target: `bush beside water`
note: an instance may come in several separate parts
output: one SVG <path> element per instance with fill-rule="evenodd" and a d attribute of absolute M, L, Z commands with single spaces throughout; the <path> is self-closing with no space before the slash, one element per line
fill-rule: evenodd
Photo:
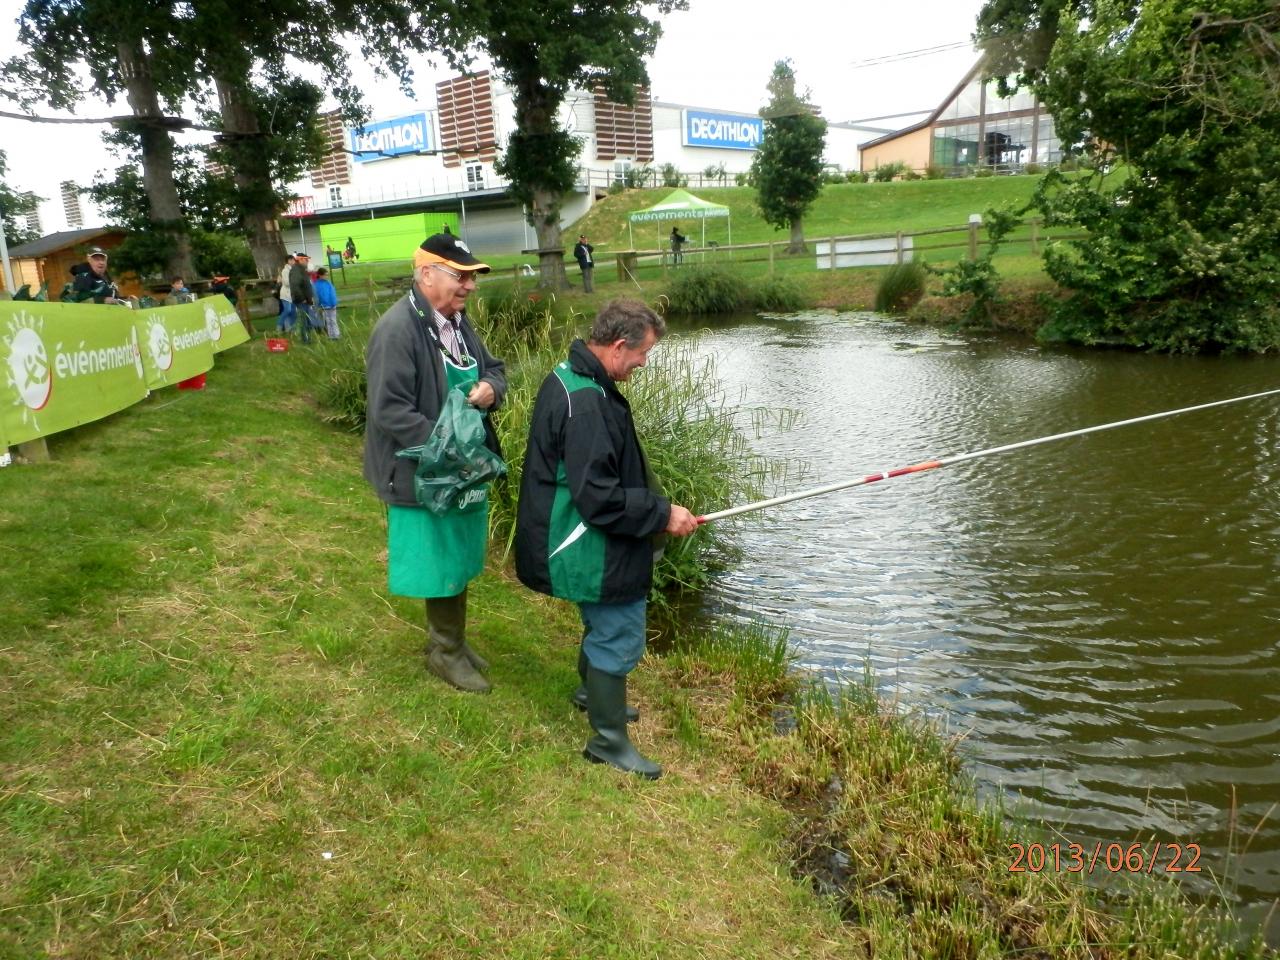
<path fill-rule="evenodd" d="M 711 266 L 680 270 L 668 289 L 668 313 L 694 316 L 732 313 L 744 311 L 793 312 L 807 307 L 807 299 L 800 285 L 792 278 L 776 275 L 750 280 L 723 268 Z"/>

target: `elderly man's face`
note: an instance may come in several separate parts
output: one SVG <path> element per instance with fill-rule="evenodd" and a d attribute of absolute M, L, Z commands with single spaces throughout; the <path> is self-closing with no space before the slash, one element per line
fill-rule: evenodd
<path fill-rule="evenodd" d="M 476 287 L 476 271 L 460 271 L 443 264 L 431 264 L 418 269 L 418 287 L 422 294 L 433 307 L 443 315 L 448 316 L 463 310 L 467 299 Z"/>
<path fill-rule="evenodd" d="M 89 257 L 88 261 L 94 274 L 98 276 L 103 276 L 107 268 L 107 258 L 99 255 Z"/>

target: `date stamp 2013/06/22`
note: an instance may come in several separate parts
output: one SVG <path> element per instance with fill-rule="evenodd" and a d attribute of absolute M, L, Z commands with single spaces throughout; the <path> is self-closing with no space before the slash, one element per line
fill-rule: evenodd
<path fill-rule="evenodd" d="M 1200 872 L 1201 849 L 1198 843 L 1178 843 L 1158 841 L 1150 844 L 1139 842 L 1097 842 L 1092 845 L 1072 843 L 1015 843 L 1007 844 L 1012 856 L 1008 872 L 1040 873 L 1044 871 L 1092 874 L 1099 870 L 1113 873 L 1165 873 Z"/>

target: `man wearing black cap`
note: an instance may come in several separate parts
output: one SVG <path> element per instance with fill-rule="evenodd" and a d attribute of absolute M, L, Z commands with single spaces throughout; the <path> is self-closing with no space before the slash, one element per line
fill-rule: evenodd
<path fill-rule="evenodd" d="M 98 303 L 103 303 L 106 298 L 115 298 L 117 294 L 116 287 L 107 273 L 108 255 L 101 247 L 91 247 L 86 256 L 86 264 L 77 266 L 72 269 L 74 276 L 72 285 L 73 299 L 77 302 L 91 299 Z"/>
<path fill-rule="evenodd" d="M 487 692 L 491 687 L 482 674 L 488 665 L 465 641 L 467 583 L 482 570 L 486 551 L 488 506 L 437 516 L 416 502 L 414 487 L 415 460 L 395 457 L 398 451 L 425 443 L 435 427 L 449 389 L 461 387 L 472 405 L 487 413 L 499 405 L 507 388 L 503 362 L 490 355 L 466 316 L 465 303 L 475 287 L 478 273 L 489 273 L 489 266 L 477 260 L 462 241 L 449 234 L 432 235 L 415 251 L 413 285 L 376 323 L 367 350 L 367 407 L 363 474 L 387 507 L 389 589 L 397 595 L 425 598 L 428 633 L 427 669 L 456 687 L 469 692 Z M 484 419 L 486 446 L 501 455 L 490 417 Z"/>
<path fill-rule="evenodd" d="M 594 265 L 592 257 L 594 247 L 587 242 L 587 235 L 581 234 L 574 248 L 573 254 L 580 267 L 583 280 L 583 289 L 585 293 L 593 293 L 593 286 L 592 277 Z"/>

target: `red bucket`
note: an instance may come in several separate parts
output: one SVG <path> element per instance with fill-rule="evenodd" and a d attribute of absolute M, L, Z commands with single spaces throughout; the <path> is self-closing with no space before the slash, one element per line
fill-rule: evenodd
<path fill-rule="evenodd" d="M 275 352 L 279 353 L 286 352 L 289 348 L 290 341 L 286 338 L 269 338 L 265 340 L 267 350 L 270 352 Z"/>
<path fill-rule="evenodd" d="M 201 373 L 179 382 L 177 385 L 178 389 L 185 390 L 201 390 L 205 388 L 206 382 L 206 373 Z"/>

